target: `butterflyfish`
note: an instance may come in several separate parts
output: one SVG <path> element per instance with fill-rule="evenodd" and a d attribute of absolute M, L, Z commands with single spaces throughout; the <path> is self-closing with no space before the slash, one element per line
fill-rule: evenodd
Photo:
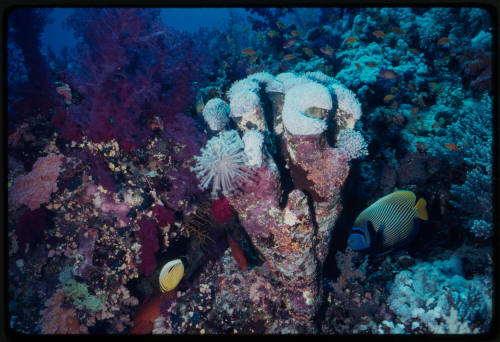
<path fill-rule="evenodd" d="M 357 251 L 366 250 L 376 254 L 384 254 L 395 248 L 408 244 L 418 231 L 418 224 L 419 220 L 428 220 L 428 216 L 427 212 L 425 199 L 421 198 L 415 203 L 417 197 L 413 192 L 403 190 L 394 192 L 381 198 L 360 213 L 356 219 L 350 233 L 347 243 L 352 249 Z"/>
<path fill-rule="evenodd" d="M 184 275 L 184 267 L 182 261 L 179 259 L 175 259 L 165 264 L 162 269 L 159 276 L 160 290 L 164 293 L 172 290 L 176 288 L 179 283 Z"/>

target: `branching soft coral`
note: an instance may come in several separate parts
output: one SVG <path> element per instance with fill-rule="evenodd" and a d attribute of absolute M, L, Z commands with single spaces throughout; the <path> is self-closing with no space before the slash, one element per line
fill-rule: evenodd
<path fill-rule="evenodd" d="M 52 193 L 57 191 L 57 180 L 62 164 L 63 156 L 51 153 L 45 157 L 38 159 L 33 166 L 33 170 L 27 175 L 16 178 L 15 183 L 9 191 L 9 209 L 16 209 L 25 203 L 32 211 L 39 208 L 41 204 L 48 202 Z"/>
<path fill-rule="evenodd" d="M 168 29 L 160 23 L 158 11 L 151 9 L 123 9 L 78 9 L 69 21 L 83 41 L 77 49 L 81 54 L 77 59 L 77 66 L 70 82 L 76 90 L 82 94 L 82 103 L 71 105 L 66 113 L 59 112 L 56 122 L 62 130 L 72 128 L 70 136 L 62 135 L 76 141 L 80 138 L 71 123 L 77 124 L 85 135 L 95 142 L 108 141 L 115 137 L 122 148 L 127 151 L 144 144 L 152 132 L 144 123 L 151 117 L 160 113 L 166 122 L 187 109 L 192 99 L 190 84 L 201 76 L 199 70 L 202 65 L 198 47 L 189 37 L 180 37 L 180 33 Z"/>

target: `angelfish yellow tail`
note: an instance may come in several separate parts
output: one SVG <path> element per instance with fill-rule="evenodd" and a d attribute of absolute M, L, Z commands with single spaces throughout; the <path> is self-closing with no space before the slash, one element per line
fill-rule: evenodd
<path fill-rule="evenodd" d="M 426 202 L 424 198 L 421 198 L 417 201 L 416 206 L 416 207 L 418 211 L 417 217 L 420 219 L 424 220 L 428 220 L 428 215 L 426 207 Z"/>

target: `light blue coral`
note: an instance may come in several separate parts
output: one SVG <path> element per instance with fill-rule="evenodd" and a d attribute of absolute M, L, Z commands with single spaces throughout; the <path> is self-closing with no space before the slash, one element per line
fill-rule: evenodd
<path fill-rule="evenodd" d="M 204 107 L 202 114 L 204 118 L 211 130 L 217 131 L 221 130 L 225 128 L 229 121 L 230 107 L 226 102 L 221 99 L 217 98 L 213 98 L 208 101 Z"/>
<path fill-rule="evenodd" d="M 408 44 L 402 39 L 398 39 L 394 47 L 395 48 L 387 47 L 382 48 L 377 42 L 372 42 L 366 46 L 360 46 L 354 49 L 349 49 L 339 52 L 338 56 L 342 61 L 343 68 L 335 75 L 335 78 L 350 89 L 357 89 L 366 84 L 371 85 L 375 84 L 379 75 L 382 70 L 387 69 L 393 70 L 401 79 L 406 76 L 410 76 L 415 79 L 413 81 L 417 86 L 427 81 L 429 71 L 425 60 L 422 53 L 416 56 L 409 51 Z M 396 55 L 402 57 L 402 62 L 398 66 L 393 66 L 391 61 Z M 367 63 L 375 63 L 374 67 L 367 66 Z"/>
<path fill-rule="evenodd" d="M 467 213 L 467 219 L 466 226 L 477 238 L 487 239 L 493 236 L 493 197 L 492 174 L 492 166 L 490 165 L 484 170 L 481 168 L 476 168 L 467 172 L 465 183 L 461 185 L 452 184 L 450 192 L 453 197 L 451 204 Z"/>
<path fill-rule="evenodd" d="M 356 131 L 352 129 L 344 129 L 339 133 L 337 138 L 336 147 L 340 152 L 344 153 L 349 160 L 359 158 L 368 155 L 367 144 L 364 139 L 360 132 Z"/>
<path fill-rule="evenodd" d="M 429 148 L 428 152 L 432 155 L 445 160 L 449 161 L 452 166 L 456 166 L 463 165 L 464 161 L 468 166 L 479 166 L 486 167 L 491 165 L 492 155 L 491 145 L 492 143 L 492 106 L 491 99 L 485 95 L 482 100 L 478 101 L 471 98 L 464 100 L 462 106 L 450 112 L 451 117 L 446 121 L 451 121 L 439 134 L 431 137 L 428 142 Z M 459 147 L 460 151 L 456 151 L 446 148 L 446 144 L 455 144 Z"/>
<path fill-rule="evenodd" d="M 455 256 L 447 260 L 439 260 L 432 263 L 424 262 L 401 272 L 397 274 L 392 285 L 388 299 L 390 309 L 397 315 L 397 319 L 405 324 L 409 324 L 416 321 L 425 324 L 431 333 L 479 333 L 488 331 L 492 320 L 492 299 L 491 295 L 492 285 L 487 277 L 477 276 L 469 280 L 464 278 L 461 260 Z M 455 324 L 447 324 L 453 320 Z"/>

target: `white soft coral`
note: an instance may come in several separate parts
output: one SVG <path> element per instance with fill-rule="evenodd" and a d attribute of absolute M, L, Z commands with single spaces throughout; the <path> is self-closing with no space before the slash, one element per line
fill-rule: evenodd
<path fill-rule="evenodd" d="M 195 156 L 196 164 L 192 169 L 200 180 L 200 189 L 207 189 L 212 182 L 212 197 L 217 198 L 221 190 L 223 195 L 228 195 L 236 191 L 241 183 L 249 180 L 249 173 L 246 168 L 247 156 L 244 151 L 245 145 L 235 129 L 222 132 L 208 141 L 205 147 L 201 149 L 202 156 Z"/>
<path fill-rule="evenodd" d="M 308 116 L 305 111 L 310 108 L 319 108 L 325 110 L 332 110 L 332 99 L 327 88 L 319 83 L 309 81 L 306 83 L 298 84 L 292 87 L 286 92 L 284 102 L 282 113 L 283 123 L 288 132 L 294 135 L 311 135 L 320 134 L 326 130 L 327 124 L 326 119 L 319 119 Z"/>

